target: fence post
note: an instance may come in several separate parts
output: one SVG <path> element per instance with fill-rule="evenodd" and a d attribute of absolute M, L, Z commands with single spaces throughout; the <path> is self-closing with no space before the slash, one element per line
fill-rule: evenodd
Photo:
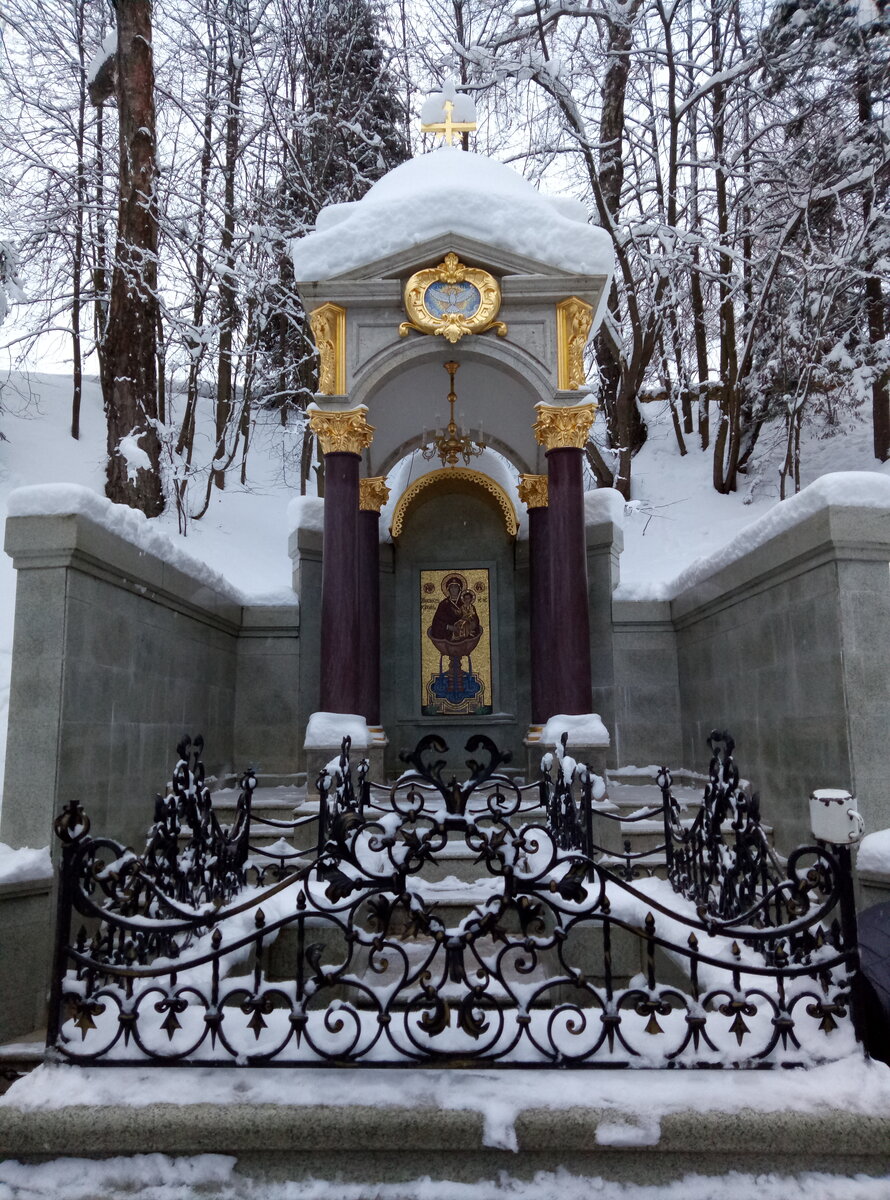
<path fill-rule="evenodd" d="M 592 811 L 593 795 L 592 774 L 589 766 L 586 765 L 582 780 L 582 801 L 584 808 L 584 819 L 585 853 L 589 860 L 587 875 L 589 881 L 593 882 L 595 875 L 593 863 L 593 853 L 594 849 Z"/>
<path fill-rule="evenodd" d="M 867 1043 L 866 1032 L 866 1006 L 860 960 L 851 849 L 849 845 L 838 844 L 831 847 L 839 866 L 838 886 L 841 930 L 851 972 L 850 995 L 851 1016 L 857 1040 L 865 1047 Z"/>
<path fill-rule="evenodd" d="M 662 767 L 655 779 L 662 792 L 662 809 L 666 867 L 669 879 L 672 875 L 674 866 L 673 840 L 671 818 L 671 797 L 672 777 L 667 767 Z"/>
<path fill-rule="evenodd" d="M 76 801 L 71 801 L 54 821 L 54 832 L 62 842 L 62 852 L 57 882 L 52 975 L 49 995 L 46 1048 L 54 1047 L 58 1041 L 61 1025 L 61 1002 L 64 980 L 67 970 L 68 950 L 71 933 L 71 917 L 73 905 L 74 875 L 74 858 L 78 845 L 89 830 L 89 821 Z"/>
<path fill-rule="evenodd" d="M 316 782 L 319 798 L 317 852 L 318 856 L 322 855 L 326 843 L 327 829 L 327 801 L 329 776 L 323 767 Z"/>

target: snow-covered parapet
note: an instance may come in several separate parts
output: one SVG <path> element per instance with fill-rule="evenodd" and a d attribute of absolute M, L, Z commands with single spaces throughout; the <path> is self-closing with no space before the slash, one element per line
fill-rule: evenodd
<path fill-rule="evenodd" d="M 11 492 L 8 499 L 8 514 L 9 518 L 43 516 L 83 516 L 96 525 L 116 535 L 142 552 L 150 555 L 213 592 L 224 601 L 245 607 L 268 607 L 291 606 L 297 602 L 292 589 L 282 588 L 255 594 L 243 591 L 202 561 L 184 549 L 184 539 L 166 534 L 156 521 L 148 518 L 140 511 L 121 504 L 116 504 L 86 487 L 65 483 L 23 486 Z"/>
<path fill-rule="evenodd" d="M 49 845 L 38 849 L 25 847 L 15 849 L 4 843 L 0 843 L 0 885 L 50 880 L 53 873 Z"/>
<path fill-rule="evenodd" d="M 351 737 L 351 750 L 360 751 L 367 749 L 371 743 L 372 737 L 365 718 L 359 715 L 319 711 L 311 714 L 307 726 L 304 744 L 304 749 L 323 749 L 339 746 L 345 736 Z"/>
<path fill-rule="evenodd" d="M 854 509 L 890 512 L 890 475 L 874 472 L 846 471 L 823 475 L 797 494 L 777 503 L 773 508 L 744 528 L 723 547 L 694 561 L 674 579 L 655 584 L 621 585 L 613 596 L 615 600 L 651 600 L 670 601 L 742 559 L 781 534 L 788 532 L 818 513 L 833 507 L 840 509 Z"/>
<path fill-rule="evenodd" d="M 672 584 L 673 595 L 677 595 L 742 558 L 778 535 L 799 525 L 818 512 L 831 507 L 876 509 L 890 511 L 890 476 L 867 472 L 837 472 L 822 476 L 799 493 L 783 501 L 745 528 L 721 550 L 693 562 Z"/>
<path fill-rule="evenodd" d="M 585 205 L 566 197 L 548 197 L 512 168 L 483 156 L 445 147 L 412 159 L 389 172 L 359 201 L 326 206 L 319 214 L 315 232 L 291 244 L 297 279 L 307 281 L 330 279 L 443 234 L 460 234 L 573 274 L 611 277 L 614 262 L 611 238 L 603 229 L 589 224 Z"/>
<path fill-rule="evenodd" d="M 146 553 L 151 554 L 174 567 L 185 575 L 210 587 L 226 599 L 240 605 L 248 602 L 248 598 L 219 574 L 183 549 L 178 540 L 167 535 L 140 511 L 128 506 L 114 503 L 83 486 L 63 483 L 24 486 L 11 492 L 8 501 L 8 517 L 55 516 L 81 515 Z"/>

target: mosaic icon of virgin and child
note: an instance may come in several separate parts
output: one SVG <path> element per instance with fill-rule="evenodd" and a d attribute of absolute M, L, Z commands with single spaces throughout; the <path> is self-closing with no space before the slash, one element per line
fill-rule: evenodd
<path fill-rule="evenodd" d="M 475 651 L 484 631 L 476 607 L 476 595 L 468 585 L 466 577 L 456 572 L 447 575 L 442 579 L 441 586 L 444 596 L 437 608 L 426 634 L 439 653 L 439 671 L 428 683 L 431 696 L 445 705 L 437 711 L 448 711 L 443 707 L 458 708 L 462 712 L 478 711 L 477 705 L 482 699 L 483 685 L 473 671 L 471 654 Z M 466 657 L 467 669 L 463 671 L 461 664 Z"/>

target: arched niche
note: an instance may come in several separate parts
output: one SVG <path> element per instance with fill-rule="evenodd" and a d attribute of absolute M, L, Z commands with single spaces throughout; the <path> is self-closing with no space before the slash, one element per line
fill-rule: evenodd
<path fill-rule="evenodd" d="M 536 403 L 552 403 L 553 385 L 525 352 L 491 333 L 479 337 L 467 336 L 454 346 L 436 337 L 410 335 L 405 342 L 375 356 L 355 382 L 350 394 L 350 405 L 367 405 L 369 422 L 375 427 L 374 441 L 368 452 L 367 471 L 373 475 L 385 475 L 404 454 L 422 444 L 424 432 L 447 424 L 449 379 L 443 365 L 450 359 L 461 364 L 456 376 L 456 416 L 465 429 L 489 442 L 521 472 L 536 472 L 543 461 L 533 433 Z"/>
<path fill-rule="evenodd" d="M 434 730 L 447 738 L 450 749 L 447 759 L 456 767 L 465 760 L 464 746 L 470 735 L 496 727 L 495 739 L 521 763 L 522 738 L 530 720 L 527 541 L 516 538 L 516 513 L 507 491 L 497 481 L 466 468 L 432 472 L 405 489 L 400 530 L 388 549 L 381 577 L 381 650 L 386 669 L 382 673 L 381 718 L 394 752 Z M 424 645 L 429 638 L 428 619 L 424 614 L 422 591 L 430 573 L 488 572 L 491 710 L 481 715 L 463 714 L 433 715 L 423 710 L 429 673 L 424 666 Z"/>

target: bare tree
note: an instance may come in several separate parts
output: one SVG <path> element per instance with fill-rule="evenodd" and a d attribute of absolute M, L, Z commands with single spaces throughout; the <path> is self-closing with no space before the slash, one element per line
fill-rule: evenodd
<path fill-rule="evenodd" d="M 151 0 L 115 0 L 117 35 L 115 74 L 119 146 L 118 223 L 108 317 L 100 354 L 102 384 L 107 423 L 106 495 L 113 500 L 142 510 L 148 516 L 156 516 L 165 508 L 161 479 L 156 350 L 158 311 L 156 149 Z"/>

